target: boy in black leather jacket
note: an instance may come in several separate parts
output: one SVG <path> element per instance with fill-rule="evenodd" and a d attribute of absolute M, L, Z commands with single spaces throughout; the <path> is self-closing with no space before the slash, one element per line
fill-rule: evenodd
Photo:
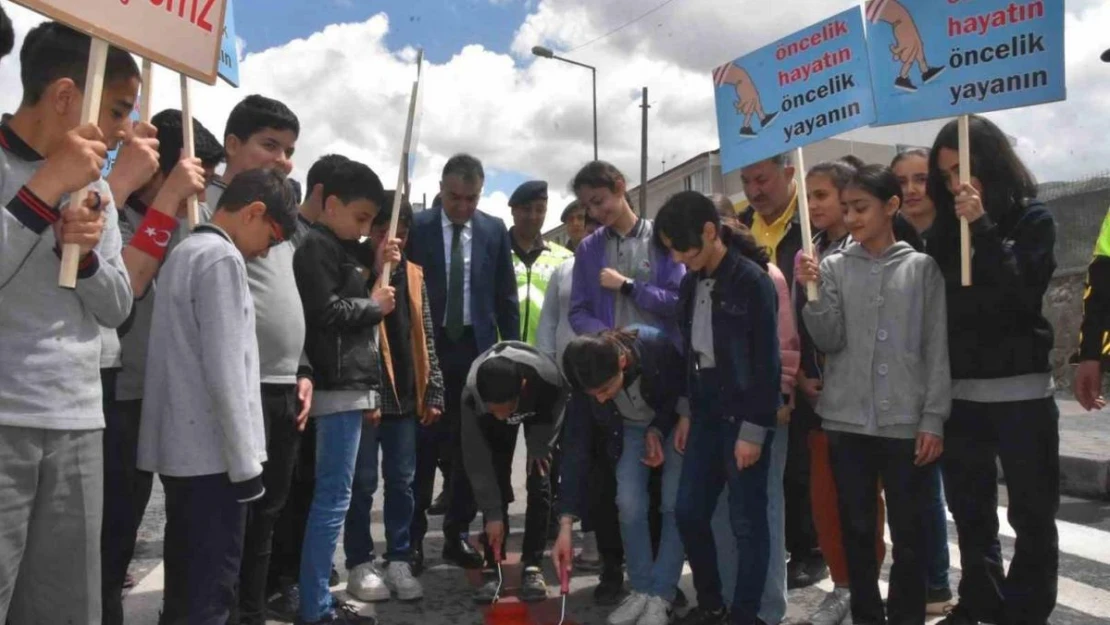
<path fill-rule="evenodd" d="M 300 582 L 301 597 L 299 623 L 369 623 L 347 608 L 334 612 L 328 581 L 340 528 L 347 511 L 363 419 L 375 422 L 381 418 L 379 394 L 381 383 L 380 359 L 375 339 L 380 321 L 394 309 L 394 288 L 374 286 L 382 263 L 400 261 L 398 241 L 389 241 L 376 252 L 374 268 L 365 267 L 353 253 L 355 241 L 369 233 L 370 226 L 385 197 L 379 177 L 366 165 L 352 161 L 341 164 L 323 186 L 324 208 L 294 255 L 294 270 L 306 320 L 306 352 L 315 372 L 315 395 L 310 416 L 316 418 L 317 446 L 316 487 L 305 533 Z"/>

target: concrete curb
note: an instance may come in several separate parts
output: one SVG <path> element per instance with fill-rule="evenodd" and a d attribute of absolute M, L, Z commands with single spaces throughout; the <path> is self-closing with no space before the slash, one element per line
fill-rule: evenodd
<path fill-rule="evenodd" d="M 1100 499 L 1110 499 L 1110 460 L 1099 460 L 1086 457 L 1069 456 L 1061 455 L 1060 460 L 1060 488 L 1062 494 L 1078 497 Z"/>

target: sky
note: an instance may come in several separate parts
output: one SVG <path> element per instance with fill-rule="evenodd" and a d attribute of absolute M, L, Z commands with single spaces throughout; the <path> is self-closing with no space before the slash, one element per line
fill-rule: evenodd
<path fill-rule="evenodd" d="M 241 87 L 193 85 L 194 115 L 220 137 L 230 109 L 247 94 L 258 93 L 284 101 L 299 115 L 301 126 L 293 176 L 301 179 L 318 156 L 336 151 L 369 164 L 389 189 L 395 185 L 417 47 L 425 49 L 424 94 L 417 162 L 413 178 L 414 200 L 435 195 L 441 168 L 450 155 L 465 150 L 484 161 L 487 177 L 481 208 L 512 223 L 506 198 L 518 184 L 529 179 L 546 179 L 551 187 L 547 227 L 556 226 L 562 207 L 572 199 L 568 185 L 576 170 L 593 157 L 590 71 L 530 54 L 533 45 L 545 45 L 563 56 L 598 67 L 599 153 L 625 173 L 631 184 L 639 183 L 640 88 L 649 87 L 649 177 L 702 152 L 718 148 L 711 68 L 858 3 L 851 0 L 793 0 L 771 4 L 741 0 L 235 0 L 236 25 L 241 47 Z M 1110 47 L 1110 0 L 1067 0 L 1066 27 L 1067 101 L 989 114 L 1017 143 L 1018 151 L 1040 180 L 1076 179 L 1110 170 L 1110 66 L 1099 61 L 1100 52 Z M 15 56 L 0 63 L 0 110 L 13 111 L 21 92 Z M 154 111 L 181 105 L 175 75 L 158 70 L 153 85 Z M 2 0 L 16 27 L 18 41 L 41 17 Z M 868 129 L 866 140 L 895 142 L 902 128 Z"/>

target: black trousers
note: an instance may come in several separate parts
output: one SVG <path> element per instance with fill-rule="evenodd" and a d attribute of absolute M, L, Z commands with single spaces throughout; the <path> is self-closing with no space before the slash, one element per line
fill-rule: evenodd
<path fill-rule="evenodd" d="M 166 498 L 166 524 L 164 538 L 164 555 L 165 577 L 164 604 L 160 625 L 226 625 L 237 603 L 237 593 L 248 504 L 237 503 L 232 486 L 226 474 L 178 478 L 161 476 Z"/>
<path fill-rule="evenodd" d="M 942 466 L 947 501 L 956 525 L 961 555 L 960 605 L 979 621 L 1012 625 L 1044 625 L 1056 606 L 1059 557 L 1057 528 L 1054 520 L 1059 507 L 1059 411 L 1053 397 L 1042 399 L 988 404 L 955 400 L 945 430 L 946 438 Z M 1016 533 L 1014 553 L 1008 572 L 1004 572 L 998 538 L 996 457 L 1001 461 L 1009 497 L 1008 518 Z"/>
<path fill-rule="evenodd" d="M 291 489 L 294 469 L 298 460 L 300 434 L 295 423 L 300 406 L 295 385 L 281 385 L 263 384 L 261 390 L 262 405 L 267 445 L 267 460 L 263 465 L 262 479 L 266 490 L 264 496 L 248 505 L 239 588 L 240 593 L 238 619 L 231 619 L 243 625 L 265 625 L 266 615 L 267 582 L 273 545 L 274 529 L 281 511 L 285 506 Z"/>
<path fill-rule="evenodd" d="M 544 549 L 546 545 L 548 524 L 551 513 L 551 491 L 549 475 L 541 475 L 536 470 L 526 478 L 527 502 L 521 561 L 524 566 L 542 566 Z M 503 504 L 502 514 L 505 524 L 505 540 L 502 545 L 502 558 L 504 560 L 509 529 L 508 505 L 514 500 L 512 484 L 512 466 L 520 425 L 509 425 L 498 421 L 490 415 L 482 415 L 479 428 L 486 439 L 493 457 L 493 464 Z M 484 539 L 486 568 L 492 569 L 496 560 L 494 552 Z"/>
<path fill-rule="evenodd" d="M 470 367 L 479 354 L 471 326 L 467 326 L 458 342 L 450 340 L 441 327 L 437 332 L 436 343 L 437 353 L 444 380 L 445 408 L 442 420 L 433 427 L 433 436 L 422 436 L 418 441 L 418 453 L 415 491 L 422 493 L 431 491 L 435 467 L 440 462 L 445 462 L 450 466 L 448 484 L 448 507 L 443 520 L 443 530 L 446 542 L 466 536 L 470 524 L 476 517 L 477 511 L 471 487 L 463 465 L 460 430 L 461 397 Z M 417 501 L 412 530 L 412 545 L 419 546 L 423 539 L 427 523 L 425 501 Z"/>
<path fill-rule="evenodd" d="M 139 427 L 141 415 L 141 400 L 115 401 L 115 372 L 103 371 L 105 428 L 103 437 L 104 451 L 104 513 L 101 537 L 102 621 L 106 625 L 122 625 L 124 621 L 122 601 L 123 584 L 136 547 L 137 535 L 152 489 L 152 474 L 137 469 L 137 451 Z"/>
<path fill-rule="evenodd" d="M 924 467 L 915 466 L 915 439 L 895 439 L 828 431 L 830 461 L 837 490 L 843 542 L 849 573 L 853 622 L 859 625 L 923 625 L 925 621 L 926 563 L 925 517 L 928 474 Z M 877 526 L 877 491 L 881 479 L 893 545 L 888 601 L 885 612 L 879 589 L 879 567 L 875 557 L 875 544 L 881 528 Z"/>
<path fill-rule="evenodd" d="M 799 394 L 797 404 L 788 427 L 788 445 L 787 458 L 784 474 L 784 499 L 785 539 L 787 551 L 791 558 L 803 559 L 820 555 L 812 510 L 810 476 L 810 456 L 808 440 L 809 433 L 819 421 L 806 399 Z"/>
<path fill-rule="evenodd" d="M 291 483 L 285 506 L 280 512 L 274 527 L 269 568 L 267 595 L 278 592 L 298 582 L 304 536 L 311 503 L 314 495 L 316 446 L 315 419 L 309 417 L 304 431 L 300 433 L 300 442 L 293 469 Z"/>

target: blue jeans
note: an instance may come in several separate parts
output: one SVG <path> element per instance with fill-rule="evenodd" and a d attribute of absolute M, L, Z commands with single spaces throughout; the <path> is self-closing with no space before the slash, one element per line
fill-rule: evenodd
<path fill-rule="evenodd" d="M 316 478 L 314 494 L 306 527 L 300 571 L 300 615 L 306 622 L 316 622 L 332 614 L 332 599 L 328 584 L 333 558 L 351 499 L 352 484 L 359 447 L 363 421 L 362 411 L 352 411 L 316 417 Z"/>
<path fill-rule="evenodd" d="M 724 606 L 716 546 L 709 538 L 712 531 L 711 520 L 722 489 L 727 484 L 729 488 L 729 517 L 736 544 L 736 583 L 729 591 L 732 595 L 730 620 L 737 625 L 752 625 L 757 622 L 769 570 L 770 536 L 768 525 L 768 479 L 775 431 L 767 431 L 761 457 L 755 464 L 741 471 L 736 466 L 734 450 L 740 427 L 736 420 L 712 414 L 712 397 L 703 396 L 695 403 L 703 405 L 694 409 L 675 512 L 692 570 L 698 605 L 711 610 Z"/>
<path fill-rule="evenodd" d="M 925 530 L 927 579 L 929 590 L 949 589 L 949 576 L 950 560 L 947 542 L 947 530 L 946 507 L 942 482 L 940 463 L 936 462 L 927 467 L 927 482 L 926 487 L 928 500 L 925 518 L 927 526 Z"/>
<path fill-rule="evenodd" d="M 373 498 L 378 486 L 379 446 L 383 452 L 382 470 L 385 486 L 383 511 L 387 549 L 384 555 L 386 561 L 409 561 L 411 549 L 410 540 L 410 526 L 414 509 L 413 481 L 415 477 L 417 420 L 413 414 L 384 416 L 377 427 L 364 423 L 355 467 L 351 499 L 344 530 L 344 547 L 347 570 L 374 560 L 374 545 L 370 529 Z"/>
<path fill-rule="evenodd" d="M 648 485 L 651 469 L 643 463 L 647 425 L 626 422 L 623 428 L 623 450 L 616 467 L 617 489 L 617 504 L 627 569 L 631 587 L 635 591 L 673 601 L 681 575 L 684 557 L 684 548 L 675 520 L 675 504 L 683 462 L 682 456 L 673 449 L 673 437 L 663 441 L 664 456 L 661 511 L 662 524 L 659 548 L 654 561 L 648 516 L 649 504 Z"/>
<path fill-rule="evenodd" d="M 771 464 L 768 473 L 768 522 L 771 547 L 768 564 L 768 571 L 759 612 L 759 619 L 768 624 L 781 622 L 785 616 L 787 607 L 785 525 L 785 514 L 784 477 L 788 448 L 788 425 L 778 425 L 771 448 Z M 728 501 L 729 491 L 727 484 L 718 500 L 712 521 L 714 540 L 721 557 L 718 564 L 722 588 L 735 588 L 739 555 L 730 522 Z M 732 596 L 727 594 L 723 597 L 726 605 L 731 606 Z"/>

